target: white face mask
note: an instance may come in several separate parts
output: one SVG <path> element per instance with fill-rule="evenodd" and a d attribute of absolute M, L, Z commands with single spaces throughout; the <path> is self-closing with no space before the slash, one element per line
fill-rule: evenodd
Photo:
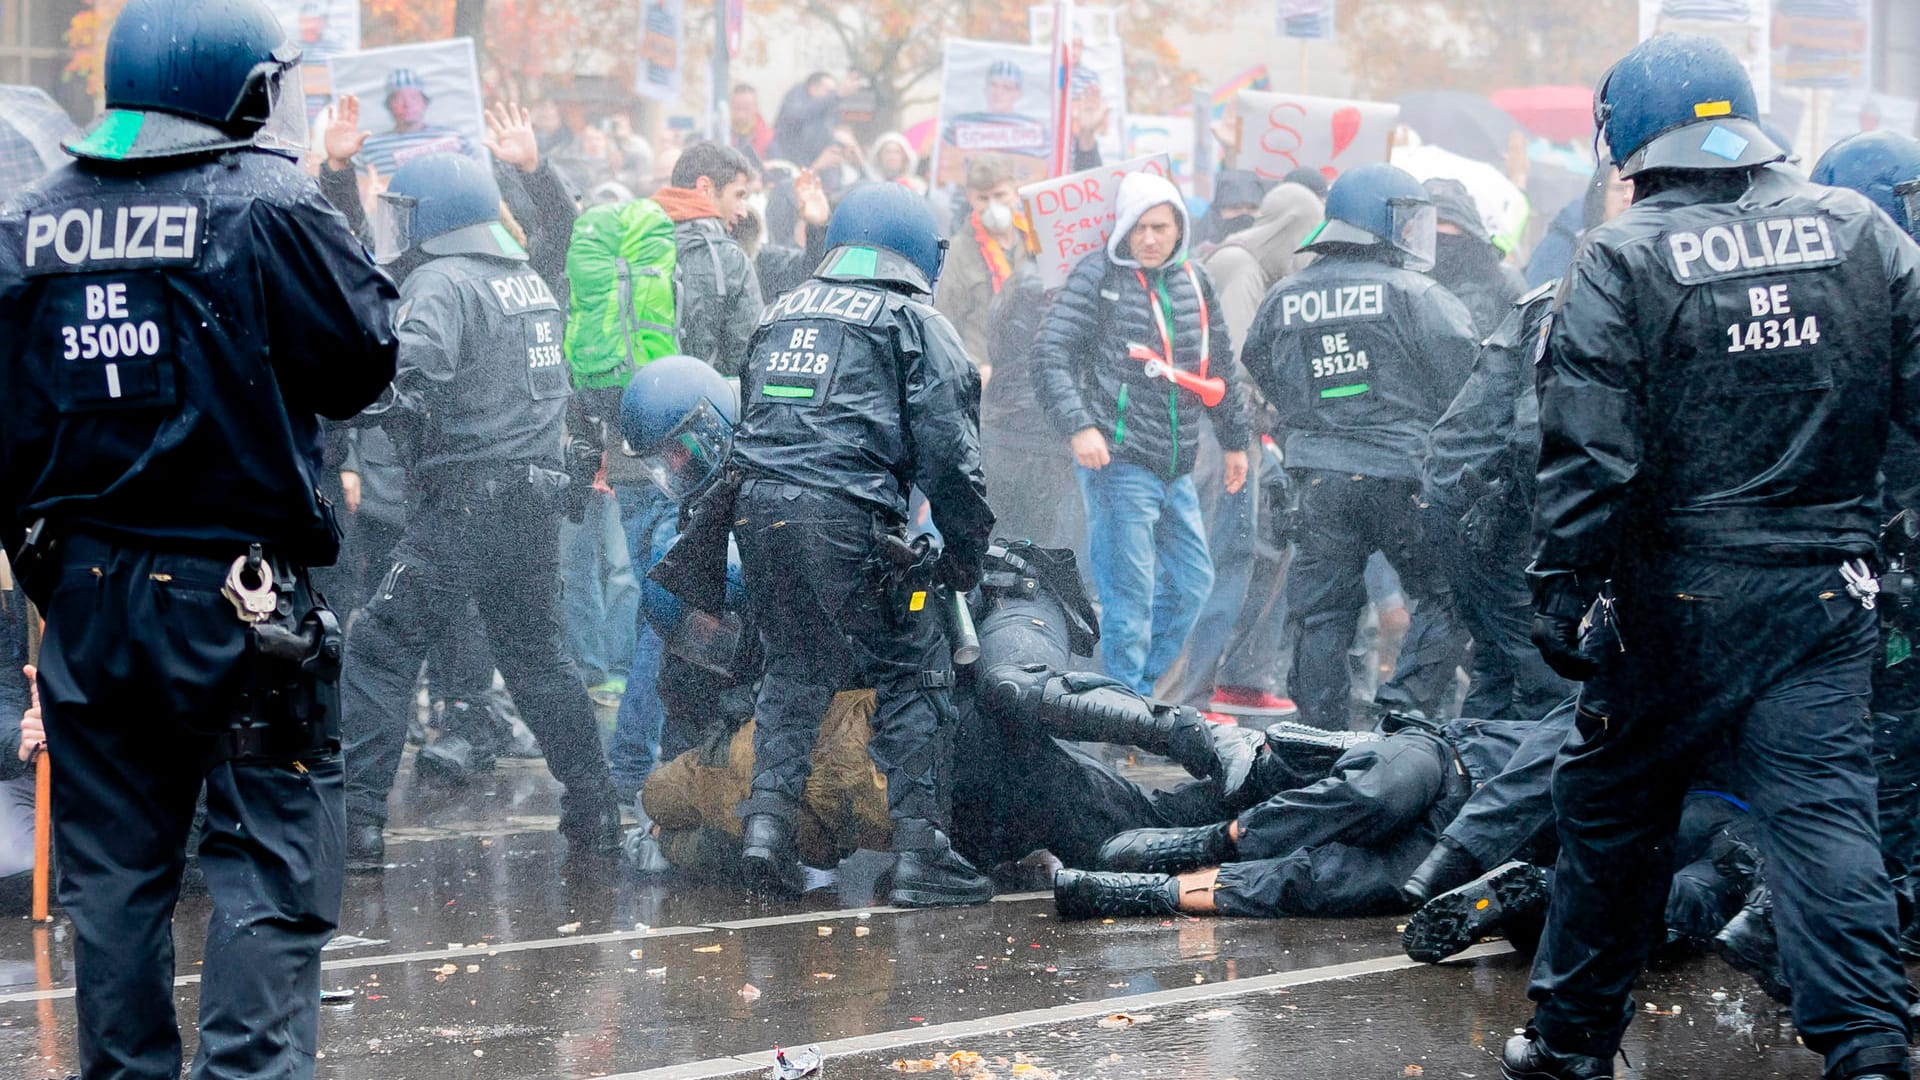
<path fill-rule="evenodd" d="M 1014 213 L 1011 208 L 995 200 L 980 211 L 980 223 L 989 232 L 996 233 L 1005 232 L 1014 226 Z"/>

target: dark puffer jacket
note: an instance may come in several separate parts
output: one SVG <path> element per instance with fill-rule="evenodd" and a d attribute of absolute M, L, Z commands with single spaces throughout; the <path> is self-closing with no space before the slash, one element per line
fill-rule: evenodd
<path fill-rule="evenodd" d="M 1110 250 L 1089 255 L 1076 266 L 1043 320 L 1032 353 L 1032 377 L 1038 397 L 1057 433 L 1065 440 L 1084 428 L 1096 427 L 1106 438 L 1114 461 L 1140 465 L 1167 479 L 1190 473 L 1198 454 L 1198 425 L 1209 415 L 1223 450 L 1245 450 L 1250 444 L 1246 387 L 1237 369 L 1229 329 L 1208 275 L 1197 263 L 1187 270 L 1185 208 L 1174 202 L 1184 232 L 1180 249 L 1158 270 L 1142 270 L 1127 256 L 1124 238 L 1131 224 L 1153 205 L 1121 208 Z M 1140 344 L 1159 354 L 1163 344 L 1153 310 L 1163 289 L 1174 314 L 1169 323 L 1176 368 L 1200 372 L 1203 337 L 1210 341 L 1206 374 L 1226 381 L 1227 392 L 1220 404 L 1208 410 L 1194 392 L 1176 388 L 1167 379 L 1147 376 L 1143 361 L 1129 357 L 1129 345 Z"/>

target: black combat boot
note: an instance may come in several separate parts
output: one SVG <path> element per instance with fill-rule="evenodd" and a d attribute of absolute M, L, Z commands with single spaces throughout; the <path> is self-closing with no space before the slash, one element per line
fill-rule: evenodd
<path fill-rule="evenodd" d="M 1716 950 L 1728 965 L 1754 978 L 1766 995 L 1783 1005 L 1791 1005 L 1792 992 L 1783 972 L 1773 922 L 1773 899 L 1770 888 L 1763 884 L 1754 889 L 1745 906 L 1713 939 Z"/>
<path fill-rule="evenodd" d="M 1100 870 L 1157 874 L 1179 874 L 1219 865 L 1232 860 L 1236 846 L 1230 835 L 1231 823 L 1224 822 L 1216 825 L 1187 828 L 1141 828 L 1118 833 L 1103 844 L 1095 860 Z"/>
<path fill-rule="evenodd" d="M 463 702 L 452 702 L 447 706 L 439 737 L 421 748 L 415 759 L 415 771 L 422 779 L 454 786 L 463 786 L 478 778 L 492 773 L 496 767 L 495 739 L 491 718 L 484 708 L 474 708 Z"/>
<path fill-rule="evenodd" d="M 1403 949 L 1410 958 L 1435 964 L 1468 948 L 1479 938 L 1494 934 L 1505 934 L 1519 949 L 1528 950 L 1537 943 L 1545 918 L 1550 892 L 1544 869 L 1514 861 L 1428 901 L 1409 920 L 1403 936 Z"/>
<path fill-rule="evenodd" d="M 347 837 L 345 869 L 350 872 L 361 873 L 381 873 L 385 867 L 383 828 L 380 824 L 370 823 L 349 824 Z"/>
<path fill-rule="evenodd" d="M 751 814 L 745 818 L 743 825 L 742 873 L 750 891 L 761 895 L 793 897 L 805 892 L 806 876 L 788 823 L 772 814 Z"/>
<path fill-rule="evenodd" d="M 1056 909 L 1063 918 L 1073 920 L 1101 917 L 1136 916 L 1164 916 L 1178 914 L 1178 879 L 1170 875 L 1103 872 L 1065 869 L 1055 876 L 1054 887 Z"/>
<path fill-rule="evenodd" d="M 1423 862 L 1400 888 L 1401 894 L 1411 908 L 1418 909 L 1435 896 L 1468 883 L 1483 872 L 1477 860 L 1455 841 L 1443 835 Z"/>
<path fill-rule="evenodd" d="M 1198 711 L 1147 699 L 1116 680 L 1090 673 L 1058 673 L 1044 665 L 1002 665 L 994 666 L 983 680 L 982 701 L 1003 723 L 1028 724 L 1057 738 L 1129 745 L 1170 758 L 1198 779 L 1224 769 L 1216 754 L 1212 725 Z"/>
<path fill-rule="evenodd" d="M 569 857 L 616 858 L 621 851 L 622 827 L 619 803 L 611 788 L 597 788 L 577 794 L 572 787 L 563 792 L 561 813 L 558 830 L 567 841 Z"/>
<path fill-rule="evenodd" d="M 990 900 L 996 891 L 993 880 L 953 849 L 946 834 L 925 821 L 903 820 L 896 823 L 893 840 L 896 858 L 887 899 L 893 906 L 914 908 L 979 904 Z"/>
<path fill-rule="evenodd" d="M 1505 1080 L 1612 1080 L 1614 1073 L 1611 1060 L 1591 1056 L 1561 1054 L 1551 1050 L 1535 1030 L 1529 1025 L 1524 1034 L 1512 1036 L 1506 1043 L 1502 1055 L 1502 1073 Z"/>
<path fill-rule="evenodd" d="M 1266 746 L 1297 780 L 1289 788 L 1306 786 L 1329 775 L 1335 762 L 1347 751 L 1359 746 L 1382 742 L 1386 737 L 1374 731 L 1328 731 L 1294 721 L 1281 721 L 1266 727 Z"/>

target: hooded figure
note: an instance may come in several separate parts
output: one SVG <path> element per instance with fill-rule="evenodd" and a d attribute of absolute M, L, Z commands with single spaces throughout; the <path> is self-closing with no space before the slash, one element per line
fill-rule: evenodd
<path fill-rule="evenodd" d="M 1250 435 L 1244 385 L 1237 372 L 1225 319 L 1208 274 L 1187 257 L 1192 228 L 1178 190 L 1165 178 L 1139 172 L 1125 176 L 1118 191 L 1115 227 L 1105 252 L 1088 255 L 1075 267 L 1042 323 L 1032 354 L 1034 386 L 1055 430 L 1073 448 L 1089 520 L 1090 570 L 1102 604 L 1101 651 L 1108 675 L 1145 694 L 1177 655 L 1214 581 L 1191 472 L 1198 454 L 1199 413 L 1205 408 L 1227 455 L 1226 487 L 1236 491 L 1244 481 Z"/>
<path fill-rule="evenodd" d="M 1313 191 L 1297 183 L 1282 183 L 1267 193 L 1252 224 L 1229 238 L 1203 260 L 1206 268 L 1212 276 L 1237 355 L 1269 287 L 1304 265 L 1311 256 L 1298 250 L 1305 237 L 1320 220 L 1323 205 Z"/>
<path fill-rule="evenodd" d="M 873 143 L 867 156 L 869 174 L 872 179 L 900 184 L 919 194 L 926 194 L 926 182 L 918 176 L 919 156 L 903 132 L 889 131 L 880 135 Z M 899 158 L 891 163 L 888 159 L 890 150 L 897 150 Z"/>
<path fill-rule="evenodd" d="M 1258 218 L 1258 209 L 1268 188 L 1255 172 L 1242 169 L 1223 169 L 1216 180 L 1210 211 L 1200 219 L 1197 230 L 1200 234 L 1198 246 L 1203 254 L 1241 230 L 1252 226 Z"/>
<path fill-rule="evenodd" d="M 1468 308 L 1476 335 L 1483 337 L 1492 332 L 1526 288 L 1524 276 L 1504 262 L 1501 251 L 1494 245 L 1481 213 L 1466 188 L 1457 179 L 1428 179 L 1424 185 L 1434 201 L 1438 226 L 1434 269 L 1429 274 L 1453 293 Z"/>

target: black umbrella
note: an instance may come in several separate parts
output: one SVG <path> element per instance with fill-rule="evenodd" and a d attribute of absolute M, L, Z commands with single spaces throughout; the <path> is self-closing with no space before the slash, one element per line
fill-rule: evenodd
<path fill-rule="evenodd" d="M 1401 109 L 1400 122 L 1409 126 L 1428 144 L 1435 145 L 1454 153 L 1503 168 L 1510 135 L 1524 130 L 1517 120 L 1483 96 L 1463 91 L 1427 91 L 1407 94 L 1396 99 Z"/>
<path fill-rule="evenodd" d="M 67 159 L 59 144 L 76 133 L 76 128 L 64 110 L 42 90 L 33 86 L 0 85 L 0 202 L 4 202 Z"/>

